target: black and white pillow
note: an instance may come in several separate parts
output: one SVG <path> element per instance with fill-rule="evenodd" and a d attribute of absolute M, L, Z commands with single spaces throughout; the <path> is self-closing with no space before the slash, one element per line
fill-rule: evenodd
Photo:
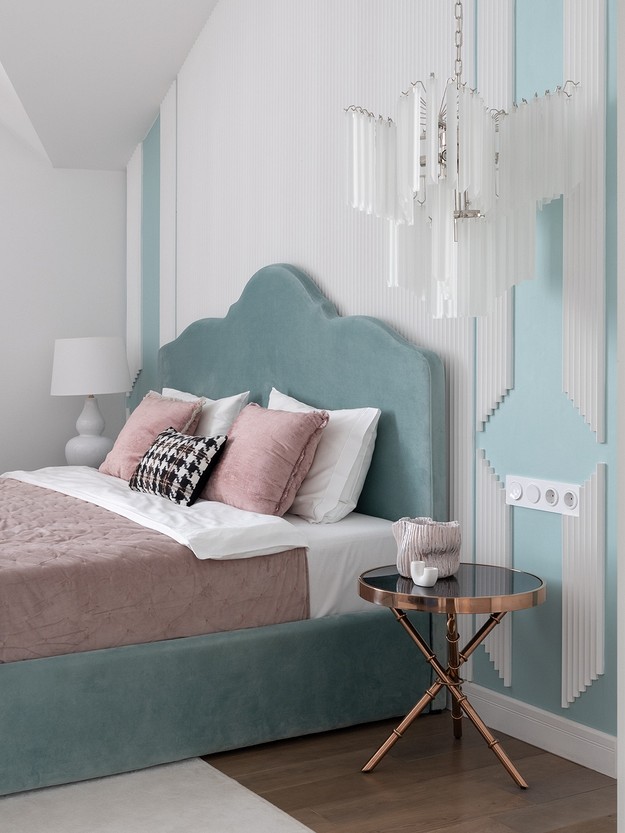
<path fill-rule="evenodd" d="M 205 437 L 184 435 L 171 427 L 159 434 L 140 461 L 129 481 L 130 488 L 136 491 L 159 495 L 180 504 L 190 506 L 198 498 L 214 467 L 227 440 L 227 436 Z"/>

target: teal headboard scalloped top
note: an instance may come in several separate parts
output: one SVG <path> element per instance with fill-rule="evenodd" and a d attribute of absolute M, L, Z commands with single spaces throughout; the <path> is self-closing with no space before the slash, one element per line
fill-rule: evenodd
<path fill-rule="evenodd" d="M 250 389 L 250 399 L 266 406 L 271 386 L 317 408 L 338 409 L 370 406 L 382 409 L 374 455 L 357 511 L 394 520 L 406 516 L 429 516 L 439 520 L 447 520 L 446 408 L 444 370 L 440 358 L 433 352 L 415 347 L 379 320 L 365 316 L 339 316 L 333 304 L 324 297 L 311 279 L 293 266 L 278 264 L 261 268 L 249 281 L 240 297 L 223 319 L 208 318 L 195 321 L 177 338 L 159 351 L 159 380 L 162 386 L 172 387 L 216 399 Z"/>

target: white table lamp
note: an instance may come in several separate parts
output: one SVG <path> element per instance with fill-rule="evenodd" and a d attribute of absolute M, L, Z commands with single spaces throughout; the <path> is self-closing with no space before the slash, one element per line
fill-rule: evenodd
<path fill-rule="evenodd" d="M 84 407 L 76 423 L 78 435 L 69 440 L 65 448 L 66 462 L 71 465 L 99 466 L 113 446 L 113 440 L 103 436 L 104 422 L 95 395 L 126 392 L 132 388 L 124 343 L 120 337 L 59 338 L 55 342 L 51 389 L 51 395 L 57 396 L 80 395 L 86 396 Z"/>

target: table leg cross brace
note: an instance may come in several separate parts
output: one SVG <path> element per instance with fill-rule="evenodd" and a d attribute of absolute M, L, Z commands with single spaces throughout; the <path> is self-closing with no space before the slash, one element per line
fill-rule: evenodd
<path fill-rule="evenodd" d="M 455 613 L 448 614 L 447 623 L 448 665 L 445 670 L 438 660 L 433 650 L 418 632 L 403 610 L 396 608 L 391 608 L 397 619 L 420 650 L 438 678 L 384 743 L 363 768 L 363 772 L 370 772 L 384 756 L 443 687 L 447 688 L 452 696 L 452 717 L 455 737 L 460 738 L 462 734 L 462 711 L 468 717 L 507 771 L 520 788 L 527 788 L 527 784 L 502 748 L 499 742 L 490 732 L 462 690 L 462 681 L 458 672 L 461 666 L 505 616 L 505 611 L 491 614 L 489 618 L 470 640 L 462 650 L 458 651 L 458 636 Z"/>

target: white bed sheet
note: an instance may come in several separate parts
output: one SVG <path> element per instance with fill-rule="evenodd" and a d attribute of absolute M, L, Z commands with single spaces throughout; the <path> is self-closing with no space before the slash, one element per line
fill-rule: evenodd
<path fill-rule="evenodd" d="M 339 522 L 330 524 L 312 524 L 301 518 L 288 514 L 284 517 L 305 536 L 308 547 L 307 553 L 309 574 L 310 604 L 310 617 L 315 618 L 344 613 L 372 610 L 372 604 L 364 600 L 358 595 L 358 576 L 366 570 L 379 566 L 396 563 L 397 552 L 391 521 L 353 512 Z"/>
<path fill-rule="evenodd" d="M 15 471 L 0 475 L 50 489 L 100 506 L 149 528 L 160 532 L 190 548 L 199 559 L 226 559 L 259 556 L 305 546 L 305 540 L 298 530 L 279 517 L 246 511 L 225 504 L 201 500 L 189 507 L 182 506 L 154 495 L 140 493 L 130 490 L 126 481 L 100 472 L 92 468 L 77 466 L 43 468 L 35 471 Z"/>

